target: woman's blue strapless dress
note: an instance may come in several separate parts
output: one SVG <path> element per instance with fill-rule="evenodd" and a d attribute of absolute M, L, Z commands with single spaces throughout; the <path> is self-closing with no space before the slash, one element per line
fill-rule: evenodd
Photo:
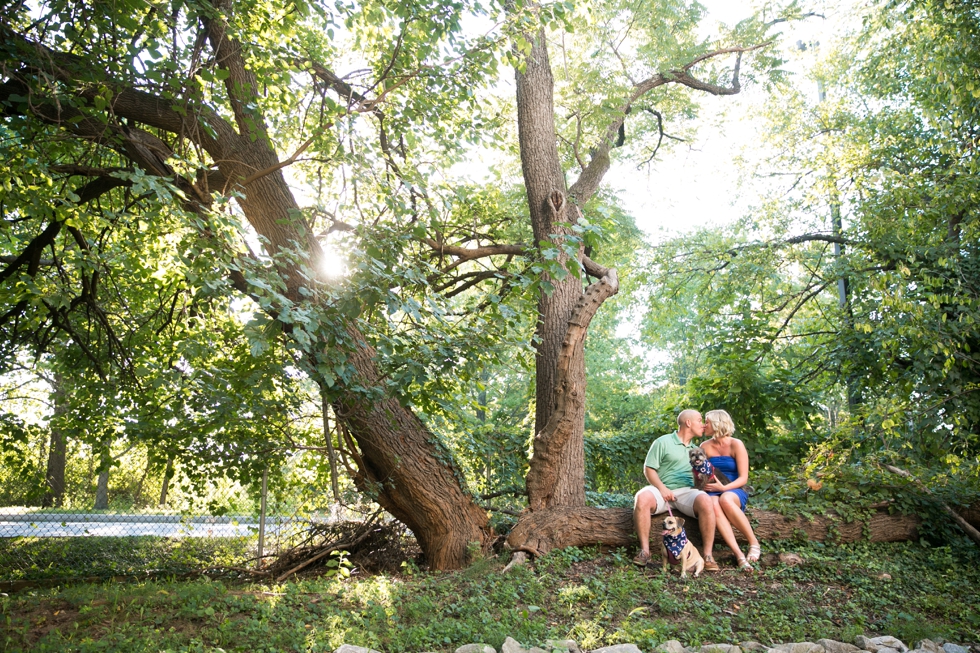
<path fill-rule="evenodd" d="M 737 479 L 739 475 L 735 459 L 730 456 L 714 456 L 709 458 L 709 462 L 718 470 L 725 474 L 731 480 Z M 726 491 L 734 493 L 738 496 L 740 502 L 740 506 L 743 512 L 746 508 L 748 496 L 743 486 L 739 488 Z M 713 496 L 719 496 L 723 493 L 717 492 L 708 492 Z"/>

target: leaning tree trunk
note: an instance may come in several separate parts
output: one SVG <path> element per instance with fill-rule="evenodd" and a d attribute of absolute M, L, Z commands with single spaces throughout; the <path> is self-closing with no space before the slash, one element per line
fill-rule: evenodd
<path fill-rule="evenodd" d="M 462 488 L 459 475 L 448 452 L 440 448 L 435 437 L 410 410 L 391 397 L 369 400 L 355 391 L 346 391 L 336 403 L 337 419 L 356 441 L 359 470 L 354 483 L 413 531 L 431 567 L 438 569 L 458 568 L 467 563 L 467 547 L 472 541 L 484 548 L 493 538 L 486 514 Z M 239 42 L 228 36 L 225 23 L 216 20 L 208 23 L 208 37 L 219 61 L 230 72 L 225 82 L 241 133 L 226 133 L 227 145 L 212 153 L 224 178 L 244 195 L 238 201 L 249 223 L 267 240 L 273 253 L 292 250 L 299 242 L 307 248 L 309 268 L 315 269 L 323 254 L 308 225 L 298 224 L 296 216 L 302 214 L 281 172 L 282 163 L 272 148 L 263 116 L 253 112 L 258 85 L 254 74 L 246 67 Z M 358 377 L 348 387 L 380 388 L 383 384 L 375 362 L 375 353 L 352 322 L 346 328 L 350 343 L 348 361 Z M 291 302 L 309 302 L 299 288 L 310 283 L 298 264 L 292 263 L 281 270 Z M 328 343 L 315 343 L 311 349 L 313 357 Z M 228 4 L 217 2 L 224 9 Z"/>
<path fill-rule="evenodd" d="M 431 567 L 438 569 L 458 568 L 467 562 L 467 546 L 473 542 L 483 549 L 493 538 L 486 514 L 463 489 L 458 479 L 462 477 L 449 452 L 438 450 L 433 436 L 415 415 L 392 397 L 373 402 L 350 392 L 334 405 L 336 414 L 357 441 L 360 459 L 355 483 L 389 512 L 412 530 Z M 380 385 L 380 376 L 374 364 L 374 351 L 355 330 L 349 329 L 357 348 L 348 359 L 368 388 Z"/>

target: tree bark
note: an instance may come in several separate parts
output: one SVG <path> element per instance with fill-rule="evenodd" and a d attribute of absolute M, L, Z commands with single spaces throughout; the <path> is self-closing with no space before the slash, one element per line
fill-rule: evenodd
<path fill-rule="evenodd" d="M 61 419 L 67 409 L 63 384 L 63 378 L 60 372 L 56 372 L 54 376 L 54 385 L 52 395 L 54 406 L 53 416 L 50 422 L 50 440 L 45 477 L 48 488 L 42 500 L 42 507 L 62 507 L 66 488 L 65 478 L 67 449 L 67 437 L 61 429 Z"/>
<path fill-rule="evenodd" d="M 107 510 L 109 506 L 108 487 L 109 475 L 112 461 L 108 444 L 101 455 L 100 468 L 97 480 L 96 495 L 93 510 Z"/>
<path fill-rule="evenodd" d="M 567 201 L 565 179 L 558 153 L 554 120 L 553 77 L 544 33 L 543 28 L 529 38 L 532 50 L 525 58 L 525 68 L 516 72 L 516 96 L 522 168 L 535 243 L 540 248 L 542 243 L 562 244 L 562 237 L 573 233 L 569 226 L 577 222 L 580 208 Z M 536 337 L 535 393 L 536 399 L 535 432 L 542 432 L 557 408 L 558 359 L 573 311 L 583 292 L 583 281 L 569 273 L 561 280 L 545 277 L 553 286 L 553 292 L 539 292 Z M 567 441 L 556 459 L 547 463 L 555 466 L 554 487 L 548 489 L 545 505 L 585 506 L 584 424 L 584 400 L 581 406 L 568 407 L 577 414 L 568 414 L 572 424 Z M 585 385 L 584 342 L 569 361 L 569 375 L 580 381 L 584 399 Z M 579 262 L 562 253 L 558 260 L 563 266 L 577 266 Z M 551 200 L 554 193 L 561 193 L 564 205 L 556 208 Z M 546 463 L 532 458 L 531 469 Z M 530 496 L 532 502 L 541 505 L 539 498 Z"/>
<path fill-rule="evenodd" d="M 168 498 L 169 486 L 171 479 L 174 474 L 174 456 L 170 455 L 167 460 L 162 481 L 160 494 L 158 504 L 159 508 L 165 508 L 167 503 Z"/>
<path fill-rule="evenodd" d="M 355 484 L 413 531 L 430 567 L 437 569 L 461 568 L 468 560 L 467 548 L 472 542 L 484 549 L 493 538 L 486 511 L 479 507 L 471 496 L 465 493 L 460 483 L 463 474 L 456 466 L 449 451 L 444 449 L 415 415 L 390 397 L 368 402 L 363 396 L 348 391 L 335 405 L 335 413 L 357 442 L 360 462 Z M 374 364 L 374 352 L 359 333 L 349 329 L 357 347 L 349 358 L 367 388 L 379 386 L 380 376 Z"/>
<path fill-rule="evenodd" d="M 525 513 L 506 539 L 507 546 L 513 550 L 542 555 L 556 548 L 600 544 L 619 547 L 628 547 L 636 544 L 632 509 L 573 508 L 559 507 L 547 510 Z M 746 512 L 752 521 L 755 535 L 763 540 L 803 539 L 821 541 L 855 542 L 865 539 L 865 524 L 861 522 L 844 522 L 834 516 L 818 516 L 811 520 L 800 517 L 787 517 L 777 513 L 750 509 Z M 915 515 L 889 514 L 886 509 L 880 509 L 872 517 L 867 525 L 868 531 L 867 539 L 873 542 L 907 541 L 917 539 L 921 518 Z M 685 529 L 690 539 L 700 546 L 699 528 L 696 519 L 686 517 Z M 655 536 L 650 551 L 657 556 L 659 549 Z M 654 516 L 655 525 L 667 514 Z"/>

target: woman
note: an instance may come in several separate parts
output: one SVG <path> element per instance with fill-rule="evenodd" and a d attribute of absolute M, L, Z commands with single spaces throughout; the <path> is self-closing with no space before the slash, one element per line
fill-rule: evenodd
<path fill-rule="evenodd" d="M 713 466 L 725 474 L 732 481 L 724 485 L 716 480 L 706 483 L 705 490 L 711 495 L 716 515 L 717 529 L 724 541 L 736 555 L 739 567 L 746 571 L 753 571 L 751 563 L 758 561 L 761 555 L 761 547 L 744 512 L 747 502 L 747 494 L 744 488 L 748 479 L 748 455 L 744 443 L 733 437 L 735 430 L 731 416 L 725 410 L 713 410 L 705 414 L 705 435 L 711 437 L 701 445 Z M 745 535 L 750 544 L 747 556 L 743 556 L 734 536 L 733 526 Z"/>

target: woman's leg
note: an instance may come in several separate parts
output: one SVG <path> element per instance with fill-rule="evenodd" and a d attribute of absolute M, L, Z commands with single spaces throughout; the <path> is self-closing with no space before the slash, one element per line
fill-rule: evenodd
<path fill-rule="evenodd" d="M 725 543 L 735 554 L 737 559 L 740 560 L 744 557 L 738 546 L 732 527 L 723 510 L 719 501 L 720 497 L 716 496 L 710 496 L 716 516 L 716 528 Z"/>
<path fill-rule="evenodd" d="M 745 535 L 749 542 L 750 546 L 759 546 L 759 542 L 754 533 L 747 517 L 741 509 L 741 505 L 738 495 L 733 492 L 725 492 L 720 497 L 716 497 L 719 501 L 721 509 L 726 518 L 726 522 L 741 532 Z"/>

